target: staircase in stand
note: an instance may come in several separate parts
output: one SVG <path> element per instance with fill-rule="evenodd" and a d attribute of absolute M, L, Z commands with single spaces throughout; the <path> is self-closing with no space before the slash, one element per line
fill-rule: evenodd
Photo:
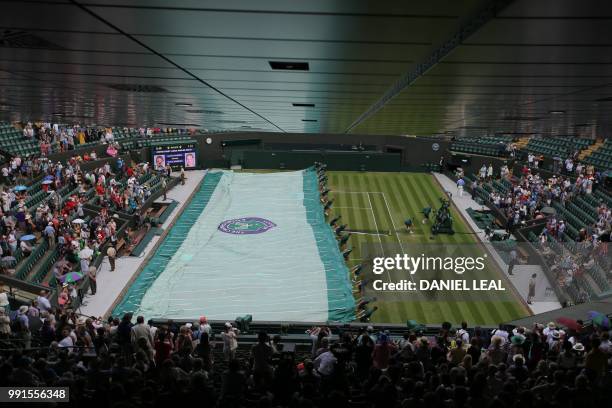
<path fill-rule="evenodd" d="M 518 150 L 523 149 L 527 146 L 528 142 L 529 144 L 530 136 L 522 136 L 524 137 L 520 137 L 518 141 L 514 143 L 514 144 Z"/>
<path fill-rule="evenodd" d="M 581 151 L 578 157 L 579 160 L 583 160 L 588 157 L 593 153 L 597 151 L 600 147 L 604 145 L 604 140 L 600 139 L 593 144 L 589 146 L 585 149 Z"/>
<path fill-rule="evenodd" d="M 56 251 L 55 249 L 47 249 L 34 264 L 32 268 L 24 280 L 37 284 L 42 284 L 45 286 L 43 283 L 48 275 L 51 275 L 51 269 L 48 265 L 48 259 L 52 257 Z M 49 280 L 47 279 L 47 285 Z"/>

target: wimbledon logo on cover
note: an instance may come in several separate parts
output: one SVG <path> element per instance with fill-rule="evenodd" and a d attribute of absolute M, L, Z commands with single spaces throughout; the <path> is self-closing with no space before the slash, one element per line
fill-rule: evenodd
<path fill-rule="evenodd" d="M 226 233 L 239 235 L 252 234 L 259 234 L 267 231 L 276 226 L 276 224 L 269 220 L 257 217 L 245 217 L 235 219 L 225 220 L 218 226 L 218 230 Z"/>

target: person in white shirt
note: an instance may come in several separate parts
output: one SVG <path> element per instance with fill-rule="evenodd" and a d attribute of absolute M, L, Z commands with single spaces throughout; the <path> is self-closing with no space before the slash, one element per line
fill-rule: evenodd
<path fill-rule="evenodd" d="M 457 338 L 461 340 L 465 346 L 470 344 L 470 336 L 468 331 L 467 330 L 467 326 L 468 328 L 467 321 L 466 323 L 465 321 L 461 323 L 461 327 L 462 328 L 457 331 Z"/>
<path fill-rule="evenodd" d="M 74 346 L 74 342 L 72 337 L 70 331 L 66 329 L 65 328 L 62 332 L 62 340 L 57 345 L 61 348 L 69 348 L 69 351 L 72 352 L 72 347 Z"/>
<path fill-rule="evenodd" d="M 49 299 L 47 298 L 48 294 L 48 292 L 44 290 L 42 290 L 37 298 L 38 305 L 38 309 L 42 312 L 48 311 L 51 309 L 51 305 Z"/>
<path fill-rule="evenodd" d="M 0 309 L 8 314 L 10 311 L 10 304 L 8 296 L 8 288 L 6 287 L 0 287 Z"/>
<path fill-rule="evenodd" d="M 0 195 L 0 199 L 2 202 L 2 206 L 4 214 L 5 213 L 9 213 L 10 212 L 11 204 L 10 194 L 5 191 L 3 191 Z"/>
<path fill-rule="evenodd" d="M 543 330 L 543 335 L 548 337 L 552 331 L 556 330 L 556 324 L 553 322 L 549 322 L 547 326 Z"/>
<path fill-rule="evenodd" d="M 513 337 L 516 336 L 520 338 L 524 341 L 526 339 L 525 332 L 525 328 L 523 327 L 517 327 L 512 330 Z"/>
<path fill-rule="evenodd" d="M 199 318 L 200 328 L 200 332 L 203 333 L 207 333 L 210 337 L 212 334 L 212 328 L 210 324 L 208 323 L 207 318 L 206 316 L 202 316 Z"/>
<path fill-rule="evenodd" d="M 77 299 L 78 295 L 78 293 L 75 285 L 70 285 L 69 292 L 72 303 L 73 302 Z"/>
<path fill-rule="evenodd" d="M 236 350 L 238 346 L 237 341 L 237 337 L 240 332 L 237 328 L 234 328 L 230 322 L 226 322 L 224 332 L 221 333 L 221 337 L 223 341 L 223 351 L 226 361 L 230 361 L 234 359 Z"/>
<path fill-rule="evenodd" d="M 28 256 L 31 254 L 32 250 L 32 246 L 26 241 L 21 241 L 20 244 L 21 251 L 23 252 L 24 256 Z"/>
<path fill-rule="evenodd" d="M 492 336 L 497 336 L 501 338 L 502 340 L 502 344 L 506 344 L 504 343 L 508 341 L 508 333 L 504 328 L 503 330 L 503 325 L 500 324 L 498 329 L 494 329 L 491 333 Z"/>
<path fill-rule="evenodd" d="M 141 338 L 145 338 L 149 347 L 152 349 L 154 344 L 154 339 L 151 333 L 150 327 L 147 323 L 146 325 L 143 316 L 137 316 L 137 324 L 131 328 L 131 341 L 133 346 L 137 349 L 138 347 L 138 340 Z"/>
<path fill-rule="evenodd" d="M 153 320 L 148 320 L 147 324 L 149 327 L 149 331 L 152 338 L 155 339 L 158 329 L 157 327 L 153 325 Z"/>
<path fill-rule="evenodd" d="M 337 359 L 331 351 L 326 351 L 319 355 L 313 362 L 314 367 L 317 371 L 317 372 L 323 376 L 329 376 L 333 374 L 337 363 Z"/>
<path fill-rule="evenodd" d="M 578 175 L 582 174 L 583 170 L 583 166 L 580 162 L 576 167 L 576 174 Z"/>
<path fill-rule="evenodd" d="M 463 197 L 464 188 L 465 182 L 462 177 L 457 181 L 457 185 L 458 195 L 459 197 Z"/>

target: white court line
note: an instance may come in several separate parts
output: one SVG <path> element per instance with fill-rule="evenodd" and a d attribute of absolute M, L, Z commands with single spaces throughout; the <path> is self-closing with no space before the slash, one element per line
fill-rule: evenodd
<path fill-rule="evenodd" d="M 381 193 L 383 192 L 373 191 L 338 191 L 330 190 L 330 192 L 334 193 L 353 194 L 362 194 L 377 193 Z"/>
<path fill-rule="evenodd" d="M 373 233 L 356 231 L 348 230 L 344 230 L 347 232 L 351 234 L 362 235 L 371 235 L 380 236 L 385 236 L 388 234 L 378 233 Z"/>
<path fill-rule="evenodd" d="M 367 194 L 368 200 L 370 207 L 369 209 L 372 215 L 375 225 L 376 231 L 379 233 L 377 234 L 383 258 L 385 256 L 383 247 L 381 237 L 380 231 L 377 224 L 376 217 L 373 211 L 373 208 L 370 196 L 370 194 L 383 194 L 383 198 L 385 198 L 385 204 L 386 202 L 386 198 L 384 192 L 374 191 L 340 191 L 330 190 L 330 192 L 338 194 L 338 193 L 343 194 Z M 387 271 L 388 279 L 389 277 L 389 282 L 392 282 L 391 276 L 389 271 Z M 393 223 L 393 220 L 389 211 L 388 204 L 387 206 L 387 210 L 390 216 Z M 402 247 L 402 251 L 404 251 L 400 241 L 400 247 Z M 357 207 L 346 207 L 349 208 L 359 208 Z M 342 208 L 340 207 L 334 207 L 337 208 Z M 393 225 L 396 230 L 394 223 Z M 396 233 L 397 236 L 397 230 Z M 399 236 L 398 239 L 399 242 Z"/>
<path fill-rule="evenodd" d="M 382 194 L 384 199 L 386 208 L 392 223 L 393 228 L 395 232 L 401 250 L 404 254 L 406 249 L 404 249 L 398 233 L 386 198 L 386 194 L 384 192 L 376 191 L 333 191 L 333 190 L 329 192 L 351 194 L 367 194 L 371 212 L 374 220 L 377 232 L 380 232 L 378 228 L 376 219 L 375 215 L 373 211 L 372 203 L 370 198 L 370 194 Z M 380 245 L 382 251 L 383 249 L 381 238 L 379 234 L 375 234 L 378 235 Z M 390 271 L 387 271 L 389 279 L 389 283 L 391 281 Z M 409 276 L 411 281 L 415 281 L 411 273 Z M 414 235 L 427 235 L 423 234 L 417 233 Z M 355 207 L 346 207 L 349 208 L 357 208 Z M 384 256 L 384 250 L 382 255 Z"/>
<path fill-rule="evenodd" d="M 367 196 L 370 207 L 370 211 L 372 215 L 375 224 L 376 232 L 379 233 L 380 231 L 379 227 L 378 229 L 377 221 L 375 215 L 373 211 L 373 208 L 369 193 L 368 192 Z M 379 234 L 378 237 L 382 255 L 384 256 L 384 249 L 382 243 L 382 241 Z"/>
<path fill-rule="evenodd" d="M 393 220 L 393 216 L 391 212 L 390 213 L 390 208 L 387 201 L 386 196 L 383 191 L 383 193 L 382 193 L 386 208 L 392 223 L 393 228 L 395 232 L 396 237 L 400 246 L 402 253 L 405 253 L 405 251 L 402 244 L 395 224 Z"/>
<path fill-rule="evenodd" d="M 367 193 L 368 201 L 371 208 L 371 213 L 374 220 L 375 226 L 377 232 L 381 232 L 380 231 L 377 224 L 376 217 L 373 211 L 373 208 L 369 193 Z M 380 243 L 381 252 L 383 257 L 385 256 L 382 242 L 381 237 L 382 236 L 378 235 L 379 245 Z M 389 279 L 389 283 L 393 282 L 392 281 L 391 276 L 389 271 L 387 269 L 387 274 Z"/>
<path fill-rule="evenodd" d="M 406 254 L 406 253 L 401 242 L 400 238 L 393 220 L 393 217 L 390 211 L 390 208 L 386 199 L 386 196 L 383 191 L 383 196 L 387 210 L 388 213 L 391 219 L 392 224 L 395 231 L 396 236 L 402 252 L 402 254 Z M 409 277 L 412 282 L 414 282 L 414 278 L 412 274 L 410 273 L 409 272 Z"/>

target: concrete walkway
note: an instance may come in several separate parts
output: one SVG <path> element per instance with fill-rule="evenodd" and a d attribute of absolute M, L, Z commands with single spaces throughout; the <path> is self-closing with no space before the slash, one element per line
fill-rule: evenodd
<path fill-rule="evenodd" d="M 110 265 L 106 256 L 98 270 L 97 285 L 97 291 L 96 296 L 86 295 L 78 312 L 90 316 L 103 316 L 111 312 L 111 308 L 124 289 L 143 265 L 148 255 L 156 248 L 161 236 L 154 236 L 140 257 L 124 256 L 116 260 L 116 268 L 114 272 L 110 272 Z M 167 195 L 167 202 L 174 200 L 180 202 L 161 227 L 164 231 L 173 222 L 203 178 L 205 173 L 204 169 L 186 172 L 186 182 L 184 186 L 179 184 L 170 190 Z M 161 197 L 155 202 L 164 202 Z"/>
<path fill-rule="evenodd" d="M 562 307 L 548 279 L 539 265 L 518 265 L 514 268 L 512 276 L 505 275 L 521 297 L 526 301 L 528 292 L 528 285 L 530 277 L 533 273 L 537 273 L 536 284 L 536 295 L 532 304 L 528 306 L 534 314 L 542 313 L 552 310 L 558 309 Z M 502 271 L 508 271 L 508 266 L 489 242 L 483 229 L 479 228 L 469 215 L 466 209 L 471 208 L 477 210 L 484 207 L 472 199 L 470 193 L 464 192 L 463 197 L 459 197 L 456 185 L 454 181 L 445 175 L 438 173 L 432 173 L 444 190 L 452 193 L 452 201 L 457 209 L 467 221 L 469 225 L 487 248 L 500 267 Z"/>

